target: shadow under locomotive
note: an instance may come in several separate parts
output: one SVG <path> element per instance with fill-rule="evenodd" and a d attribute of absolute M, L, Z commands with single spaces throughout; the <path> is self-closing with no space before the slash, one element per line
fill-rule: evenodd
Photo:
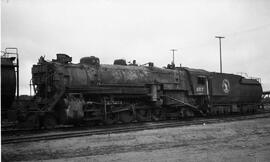
<path fill-rule="evenodd" d="M 125 61 L 120 59 L 115 61 L 113 65 L 100 64 L 99 58 L 93 56 L 82 58 L 78 64 L 71 63 L 72 58 L 65 54 L 57 54 L 57 59 L 51 61 L 47 61 L 41 56 L 38 63 L 32 67 L 32 85 L 35 92 L 35 95 L 27 109 L 23 114 L 21 119 L 27 126 L 51 128 L 59 124 L 71 123 L 76 124 L 86 123 L 92 125 L 100 123 L 112 124 L 120 122 L 127 123 L 134 121 L 144 121 L 174 119 L 197 116 L 228 114 L 238 112 L 244 113 L 257 111 L 259 107 L 262 94 L 262 88 L 260 82 L 255 79 L 248 79 L 238 75 L 222 73 L 216 73 L 198 69 L 192 69 L 184 67 L 177 67 L 173 64 L 167 66 L 167 68 L 161 68 L 155 67 L 153 63 L 147 63 L 147 66 L 138 66 L 135 61 L 127 65 Z"/>

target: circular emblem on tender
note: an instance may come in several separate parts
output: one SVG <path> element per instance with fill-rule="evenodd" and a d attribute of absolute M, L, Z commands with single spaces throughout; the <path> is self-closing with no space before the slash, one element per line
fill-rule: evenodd
<path fill-rule="evenodd" d="M 224 79 L 222 83 L 222 88 L 225 93 L 229 93 L 230 89 L 230 84 L 228 80 L 226 79 Z"/>

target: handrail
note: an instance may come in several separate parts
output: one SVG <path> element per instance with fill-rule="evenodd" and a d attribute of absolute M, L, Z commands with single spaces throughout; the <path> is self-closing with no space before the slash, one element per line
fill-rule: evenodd
<path fill-rule="evenodd" d="M 204 113 L 203 113 L 199 110 L 197 106 L 190 104 L 180 100 L 167 95 L 162 95 L 165 97 L 167 97 L 173 100 L 185 105 L 191 108 L 193 108 L 191 109 L 201 114 L 202 115 L 204 115 Z"/>

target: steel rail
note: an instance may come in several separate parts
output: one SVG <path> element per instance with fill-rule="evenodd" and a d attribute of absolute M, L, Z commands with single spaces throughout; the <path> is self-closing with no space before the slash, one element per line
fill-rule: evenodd
<path fill-rule="evenodd" d="M 8 138 L 2 137 L 2 144 L 22 143 L 23 142 L 32 142 L 46 140 L 53 140 L 67 138 L 78 137 L 96 135 L 107 134 L 118 133 L 122 133 L 136 131 L 167 128 L 176 127 L 187 126 L 205 124 L 210 124 L 228 122 L 236 121 L 247 120 L 262 118 L 266 118 L 270 117 L 270 112 L 267 112 L 269 113 L 250 115 L 240 116 L 236 116 L 213 118 L 205 118 L 197 120 L 181 121 L 160 122 L 162 123 L 155 122 L 147 123 L 141 123 L 139 126 L 137 122 L 136 125 L 123 126 L 111 128 L 93 129 L 86 130 L 80 131 L 60 132 L 49 134 L 44 135 L 42 134 L 26 136 Z"/>

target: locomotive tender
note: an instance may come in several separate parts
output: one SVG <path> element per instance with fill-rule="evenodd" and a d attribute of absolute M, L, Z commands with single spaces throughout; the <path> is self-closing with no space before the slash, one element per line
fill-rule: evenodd
<path fill-rule="evenodd" d="M 235 112 L 239 112 L 243 113 L 256 111 L 260 103 L 262 92 L 261 84 L 255 79 L 248 79 L 238 75 L 210 72 L 199 69 L 194 69 L 183 67 L 176 67 L 172 64 L 165 68 L 159 68 L 150 63 L 146 66 L 138 66 L 135 61 L 131 64 L 127 65 L 125 60 L 115 60 L 113 65 L 100 64 L 99 58 L 93 56 L 81 58 L 80 63 L 77 64 L 71 63 L 72 58 L 65 54 L 57 54 L 57 59 L 50 61 L 45 61 L 44 57 L 40 58 L 38 63 L 32 67 L 32 80 L 34 89 L 36 94 L 35 99 L 36 106 L 32 108 L 28 118 L 34 121 L 41 121 L 46 128 L 57 124 L 66 123 L 72 121 L 77 123 L 83 121 L 89 123 L 95 123 L 104 122 L 109 125 L 118 122 L 128 123 L 135 120 L 140 121 L 175 119 L 200 115 L 209 115 L 226 114 Z"/>

